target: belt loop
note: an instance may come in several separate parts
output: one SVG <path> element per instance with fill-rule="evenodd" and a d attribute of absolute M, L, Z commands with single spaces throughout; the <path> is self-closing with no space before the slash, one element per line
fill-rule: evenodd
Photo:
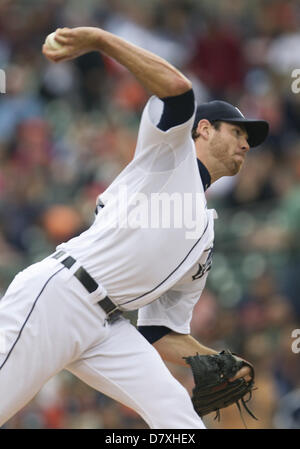
<path fill-rule="evenodd" d="M 61 256 L 66 255 L 65 251 L 61 250 L 58 250 L 58 251 L 54 253 L 51 257 L 56 259 L 58 260 Z"/>

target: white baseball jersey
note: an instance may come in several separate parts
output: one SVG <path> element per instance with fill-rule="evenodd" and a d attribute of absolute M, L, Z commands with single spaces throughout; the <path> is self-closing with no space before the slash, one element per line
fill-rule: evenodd
<path fill-rule="evenodd" d="M 163 325 L 182 333 L 188 332 L 193 308 L 201 293 L 211 262 L 211 252 L 213 237 L 213 212 L 207 210 L 193 142 L 190 136 L 193 118 L 164 132 L 156 128 L 162 109 L 162 102 L 153 96 L 144 110 L 134 159 L 101 197 L 104 205 L 89 230 L 59 247 L 77 260 L 69 269 L 52 255 L 22 271 L 14 279 L 0 303 L 0 426 L 31 400 L 48 379 L 65 368 L 92 387 L 135 410 L 151 428 L 172 429 L 187 429 L 206 428 L 194 409 L 187 390 L 174 378 L 154 348 L 124 316 L 111 323 L 107 321 L 107 315 L 97 302 L 108 294 L 123 310 L 140 309 L 139 325 Z M 167 200 L 163 204 L 163 219 L 170 218 L 169 226 L 154 226 L 158 214 L 152 212 L 152 195 L 159 193 L 164 194 Z M 91 293 L 73 274 L 82 265 L 100 286 Z M 185 209 L 189 212 L 198 210 L 196 226 L 191 226 L 191 218 L 178 227 Z M 169 198 L 176 193 L 176 213 L 172 219 L 168 212 Z M 178 208 L 184 195 L 192 195 L 192 200 L 182 201 L 183 209 Z M 144 223 L 148 211 L 155 222 Z M 125 189 L 130 200 L 124 200 L 121 187 Z M 140 199 L 140 208 L 134 203 Z"/>
<path fill-rule="evenodd" d="M 206 262 L 210 260 L 213 237 L 214 211 L 207 210 L 204 192 L 198 168 L 194 143 L 191 137 L 191 132 L 194 116 L 184 123 L 165 131 L 160 130 L 156 126 L 162 113 L 163 102 L 153 95 L 148 102 L 142 115 L 135 155 L 131 162 L 100 197 L 105 207 L 100 210 L 93 224 L 87 231 L 58 247 L 74 256 L 103 288 L 103 295 L 107 295 L 124 310 L 132 310 L 147 305 L 140 313 L 139 325 L 150 324 L 164 325 L 178 332 L 188 333 L 193 306 L 202 292 L 207 274 Z M 167 219 L 169 200 L 173 196 L 180 207 L 168 227 L 156 226 L 151 221 L 157 218 L 151 207 L 153 194 L 165 195 L 166 201 L 162 203 L 162 219 Z M 185 217 L 179 225 L 175 223 L 185 212 Z M 132 226 L 132 218 L 137 218 L 135 226 Z M 139 204 L 139 214 L 134 214 Z M 148 216 L 148 222 L 141 220 L 141 214 L 145 220 Z M 191 216 L 196 221 L 186 220 Z M 148 304 L 159 298 L 159 302 Z"/>

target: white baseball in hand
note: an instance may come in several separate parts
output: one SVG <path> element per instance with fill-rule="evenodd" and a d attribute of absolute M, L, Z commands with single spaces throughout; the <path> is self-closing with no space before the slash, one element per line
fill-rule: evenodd
<path fill-rule="evenodd" d="M 55 32 L 54 32 L 50 34 L 46 37 L 45 44 L 50 50 L 58 50 L 62 48 L 63 46 L 63 45 L 56 41 L 55 38 Z"/>

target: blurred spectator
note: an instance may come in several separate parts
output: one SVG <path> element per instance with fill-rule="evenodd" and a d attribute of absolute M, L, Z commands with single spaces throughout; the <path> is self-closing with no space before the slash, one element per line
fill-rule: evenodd
<path fill-rule="evenodd" d="M 241 39 L 229 28 L 217 20 L 209 20 L 206 25 L 205 33 L 196 38 L 195 51 L 191 63 L 191 69 L 211 91 L 213 97 L 217 97 L 221 99 L 235 98 L 242 86 L 245 73 L 245 62 L 242 51 Z"/>
<path fill-rule="evenodd" d="M 277 414 L 275 414 L 273 422 L 276 429 L 300 429 L 300 388 L 292 391 L 286 395 L 279 401 Z"/>

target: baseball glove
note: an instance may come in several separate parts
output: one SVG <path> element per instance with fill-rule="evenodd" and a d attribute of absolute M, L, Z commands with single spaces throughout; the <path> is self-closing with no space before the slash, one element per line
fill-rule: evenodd
<path fill-rule="evenodd" d="M 257 419 L 249 409 L 246 404 L 251 398 L 254 387 L 254 377 L 255 375 L 253 366 L 248 362 L 231 353 L 229 350 L 225 350 L 216 355 L 199 355 L 184 357 L 186 361 L 191 367 L 194 378 L 195 386 L 192 393 L 192 400 L 194 408 L 197 413 L 201 417 L 212 412 L 216 412 L 215 419 L 220 419 L 220 409 L 224 408 L 235 403 L 241 415 L 240 401 L 252 418 Z M 233 377 L 244 366 L 249 366 L 251 373 L 251 380 L 246 382 L 243 377 L 231 382 L 227 381 Z M 248 396 L 245 400 L 246 395 Z"/>

